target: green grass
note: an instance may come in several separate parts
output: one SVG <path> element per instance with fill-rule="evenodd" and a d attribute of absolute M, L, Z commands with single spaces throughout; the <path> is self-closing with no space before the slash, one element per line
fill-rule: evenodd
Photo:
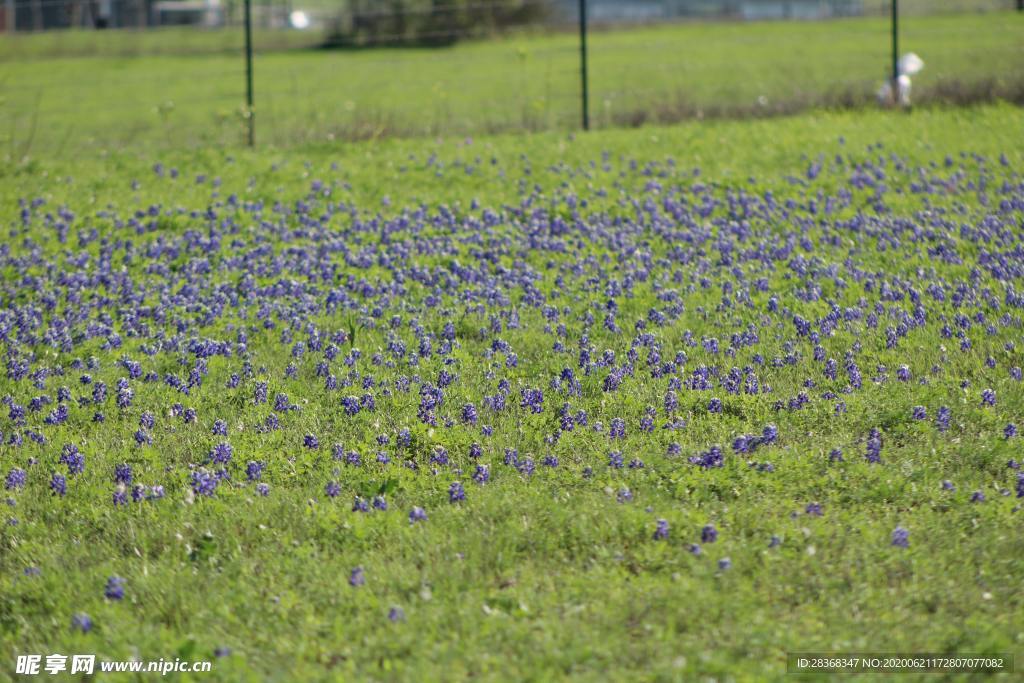
<path fill-rule="evenodd" d="M 222 386 L 239 361 L 213 358 L 203 390 L 187 398 L 162 385 L 147 389 L 124 415 L 108 405 L 106 424 L 91 424 L 82 414 L 50 432 L 51 445 L 0 450 L 1 472 L 33 455 L 41 460 L 9 515 L 21 522 L 0 529 L 0 680 L 18 652 L 94 652 L 107 659 L 206 658 L 219 645 L 234 651 L 195 681 L 444 680 L 784 680 L 787 650 L 1011 653 L 1024 664 L 1024 547 L 1019 500 L 997 494 L 1012 483 L 1005 461 L 1021 457 L 1021 443 L 1000 438 L 1006 421 L 1024 422 L 1024 390 L 1005 373 L 1021 357 L 1002 350 L 1003 341 L 1023 342 L 1018 324 L 987 338 L 975 329 L 969 355 L 938 338 L 936 318 L 892 351 L 875 334 L 863 336 L 864 389 L 846 397 L 848 412 L 835 417 L 827 400 L 800 412 L 772 412 L 771 403 L 799 392 L 807 365 L 771 370 L 774 395 L 725 397 L 729 412 L 712 419 L 701 408 L 708 395 L 682 391 L 680 413 L 691 421 L 683 433 L 642 435 L 633 427 L 645 404 L 660 405 L 664 382 L 633 382 L 627 392 L 603 398 L 597 376 L 586 379 L 582 403 L 597 421 L 626 413 L 632 430 L 622 449 L 647 461 L 646 469 L 613 471 L 604 466 L 607 443 L 575 431 L 557 446 L 561 467 L 523 478 L 500 465 L 503 446 L 540 456 L 557 395 L 548 394 L 544 417 L 517 410 L 497 420 L 485 454 L 495 478 L 484 489 L 467 482 L 467 502 L 449 506 L 445 490 L 455 474 L 416 475 L 398 466 L 342 469 L 343 494 L 335 503 L 322 496 L 334 440 L 372 454 L 372 435 L 408 423 L 422 446 L 444 442 L 468 475 L 465 447 L 478 435 L 461 426 L 431 434 L 415 421 L 415 395 L 346 421 L 306 359 L 298 379 L 286 380 L 276 332 L 254 332 L 249 348 L 276 390 L 310 402 L 279 433 L 237 432 L 266 413 Z M 79 247 L 57 243 L 50 228 L 19 229 L 15 199 L 46 198 L 48 211 L 67 205 L 85 227 L 142 246 L 207 226 L 172 210 L 220 207 L 231 193 L 243 201 L 296 206 L 316 179 L 331 189 L 331 201 L 392 218 L 421 205 L 467 215 L 472 200 L 506 214 L 498 235 L 522 236 L 507 212 L 536 184 L 535 206 L 565 213 L 569 193 L 588 199 L 583 216 L 635 218 L 653 175 L 665 189 L 706 183 L 719 200 L 742 192 L 823 203 L 847 187 L 852 165 L 890 159 L 883 198 L 891 215 L 924 222 L 922 211 L 957 211 L 944 233 L 969 262 L 942 267 L 948 281 L 968 280 L 978 247 L 958 232 L 997 211 L 996 188 L 1022 180 L 1024 113 L 1004 105 L 971 109 L 819 114 L 748 122 L 717 121 L 570 136 L 563 132 L 463 139 L 317 144 L 256 151 L 173 148 L 157 142 L 103 155 L 42 158 L 0 166 L 0 217 L 11 232 L 10 253 L 61 262 Z M 256 497 L 249 486 L 223 486 L 215 498 L 187 502 L 187 469 L 213 442 L 208 429 L 216 416 L 228 421 L 237 460 L 267 459 L 271 497 Z M 780 444 L 753 457 L 775 463 L 776 474 L 757 473 L 736 457 L 724 469 L 704 471 L 662 456 L 669 438 L 679 439 L 685 456 L 771 422 L 779 424 Z M 591 234 L 575 252 L 506 252 L 498 263 L 512 269 L 520 258 L 542 274 L 537 286 L 553 297 L 556 274 L 579 258 L 610 256 L 607 268 L 633 267 L 644 248 L 660 260 L 673 245 L 648 233 L 624 263 L 607 240 Z M 819 243 L 815 258 L 841 265 L 845 258 L 905 279 L 934 264 L 909 243 L 882 253 L 872 235 L 848 233 L 836 248 Z M 715 288 L 690 292 L 682 320 L 659 333 L 673 349 L 685 327 L 698 337 L 728 334 L 733 314 L 701 316 L 719 302 L 727 268 L 711 266 Z M 490 337 L 473 334 L 488 318 L 469 318 L 447 407 L 492 386 L 482 352 Z M 526 328 L 502 333 L 520 355 L 520 368 L 556 372 L 565 359 L 552 357 L 537 309 L 521 308 Z M 113 508 L 109 501 L 113 465 L 128 460 L 142 482 L 164 482 L 169 496 L 158 503 Z M 46 496 L 45 483 L 63 441 L 79 442 L 90 460 L 63 500 Z M 109 209 L 124 217 L 155 204 L 165 212 L 160 232 L 138 235 L 96 214 Z M 128 337 L 122 351 L 102 351 L 96 338 L 75 355 L 99 355 L 104 368 L 92 374 L 111 385 L 125 372 L 114 364 L 123 352 L 137 358 L 140 340 Z M 985 189 L 915 196 L 909 184 L 924 177 L 977 179 L 984 167 Z M 352 494 L 392 479 L 391 513 L 349 513 Z M 953 407 L 953 428 L 944 435 L 908 417 L 916 404 Z M 758 312 L 773 293 L 787 306 L 801 307 L 781 266 L 755 275 L 770 278 L 770 292 L 754 295 Z M 871 383 L 877 362 L 894 369 L 905 361 L 931 384 Z M 647 282 L 621 301 L 623 328 L 657 303 Z M 863 463 L 863 435 L 878 425 L 885 429 L 884 467 Z M 130 437 L 143 408 L 156 412 L 155 443 L 137 450 Z M 708 521 L 718 525 L 722 537 L 698 559 L 685 550 Z M 793 330 L 765 327 L 757 352 L 776 357 Z M 330 224 L 354 249 L 374 244 L 375 236 L 352 232 L 347 213 Z M 165 414 L 175 399 L 197 408 L 201 422 L 190 429 Z M 822 222 L 873 212 L 871 191 L 856 191 L 850 207 Z M 104 601 L 102 585 L 112 573 L 128 578 L 124 602 Z M 858 338 L 844 329 L 823 342 L 838 359 Z M 359 330 L 355 344 L 369 354 L 385 343 L 383 331 Z M 3 296 L 35 296 L 8 265 Z M 67 621 L 82 610 L 97 622 L 90 634 L 72 634 Z M 897 524 L 912 530 L 909 550 L 890 548 L 888 535 Z M 597 329 L 593 343 L 625 354 L 627 342 Z M 991 385 L 1000 397 L 996 411 L 978 408 L 977 392 Z M 0 392 L 27 402 L 31 389 L 0 378 Z M 321 452 L 312 455 L 295 441 L 308 430 L 321 436 Z M 430 521 L 411 527 L 404 516 L 411 505 L 425 505 Z M 758 238 L 795 232 L 791 224 L 758 224 Z M 651 541 L 655 517 L 669 520 L 671 540 Z M 824 517 L 790 516 L 812 500 L 824 504 Z M 814 184 L 803 180 L 809 162 L 821 158 L 826 170 Z M 147 281 L 142 261 L 122 259 L 138 286 Z M 546 382 L 520 370 L 507 372 L 516 386 Z M 447 270 L 451 258 L 420 255 L 423 266 Z M 402 605 L 408 620 L 394 625 L 385 618 L 390 605 Z M 350 569 L 365 566 L 366 586 L 348 587 Z M 415 239 L 449 239 L 442 221 Z M 155 162 L 181 171 L 177 181 L 154 175 Z M 438 329 L 447 313 L 423 311 L 424 325 Z M 347 327 L 347 313 L 317 320 L 328 328 Z M 618 504 L 614 493 L 626 485 L 636 494 L 633 504 Z M 182 273 L 202 259 L 194 253 L 171 263 Z M 220 191 L 193 182 L 198 173 L 221 179 Z M 829 466 L 827 452 L 842 445 L 847 463 Z M 409 302 L 420 302 L 430 289 L 410 282 Z M 215 267 L 208 277 L 233 285 L 237 277 Z M 71 360 L 40 343 L 49 364 Z M 203 335 L 233 338 L 220 321 Z M 966 501 L 976 488 L 989 493 L 984 505 Z M 49 379 L 47 393 L 78 378 Z M 958 483 L 954 495 L 939 489 L 943 478 Z M 991 372 L 980 361 L 989 353 L 999 360 Z M 780 549 L 766 548 L 772 533 L 784 539 Z M 863 290 L 858 283 L 845 297 L 849 306 Z M 372 280 L 386 270 L 350 271 Z M 731 557 L 731 571 L 715 569 L 721 557 Z M 708 359 L 695 347 L 689 367 Z M 939 342 L 949 345 L 949 361 L 940 361 Z M 579 478 L 584 465 L 594 466 L 594 479 Z M 575 340 L 580 322 L 566 318 Z M 436 358 L 421 372 L 437 374 Z M 302 278 L 286 267 L 280 278 Z"/>
<path fill-rule="evenodd" d="M 276 146 L 394 136 L 475 135 L 512 130 L 573 129 L 579 121 L 578 55 L 575 35 L 556 34 L 515 37 L 463 44 L 447 49 L 389 49 L 352 52 L 270 51 L 256 58 L 256 119 L 259 144 Z M 756 117 L 816 107 L 843 107 L 870 104 L 876 87 L 886 77 L 889 61 L 888 24 L 880 17 L 827 22 L 738 24 L 685 24 L 594 33 L 591 40 L 591 120 L 600 128 L 715 117 Z M 51 35 L 21 37 L 2 53 L 7 57 L 0 79 L 0 149 L 10 158 L 90 154 L 140 143 L 157 150 L 239 143 L 244 137 L 244 66 L 241 54 L 164 55 L 177 32 L 110 37 L 137 42 L 144 57 L 42 58 Z M 909 18 L 903 23 L 902 49 L 919 52 L 928 65 L 914 83 L 918 103 L 1020 97 L 1021 73 L 1012 66 L 1024 61 L 1024 16 L 1018 12 Z M 61 35 L 61 41 L 109 40 L 103 36 Z M 193 33 L 191 40 L 226 41 L 226 37 Z M 38 59 L 18 60 L 22 53 L 38 55 Z"/>

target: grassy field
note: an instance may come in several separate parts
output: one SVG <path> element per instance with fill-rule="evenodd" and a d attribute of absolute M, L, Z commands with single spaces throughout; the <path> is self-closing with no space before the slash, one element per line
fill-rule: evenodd
<path fill-rule="evenodd" d="M 276 146 L 394 136 L 475 135 L 515 130 L 572 129 L 578 125 L 580 109 L 576 37 L 571 34 L 525 35 L 440 49 L 391 49 L 344 52 L 305 50 L 263 52 L 256 60 L 256 117 L 260 144 Z M 886 76 L 889 62 L 888 24 L 881 17 L 828 22 L 737 24 L 689 24 L 595 32 L 591 39 L 592 120 L 598 128 L 705 118 L 756 117 L 816 108 L 848 108 L 872 103 L 874 90 Z M 44 57 L 55 49 L 50 34 L 0 40 L 0 148 L 9 158 L 94 153 L 139 143 L 158 149 L 239 143 L 243 138 L 244 65 L 240 54 L 198 52 L 225 39 L 224 34 L 192 34 L 179 45 L 176 31 L 101 37 L 105 41 L 129 41 L 143 57 Z M 992 13 L 908 18 L 903 25 L 902 47 L 919 53 L 928 64 L 913 86 L 917 104 L 1024 98 L 1024 14 Z M 95 34 L 59 34 L 61 46 L 100 40 Z M 163 54 L 170 50 L 192 50 L 195 55 Z"/>
<path fill-rule="evenodd" d="M 0 337 L 4 344 L 0 519 L 0 680 L 11 673 L 16 653 L 96 653 L 101 660 L 215 659 L 213 672 L 177 680 L 782 680 L 788 651 L 1007 653 L 1024 663 L 1024 546 L 1020 470 L 1023 420 L 1021 258 L 1024 236 L 1024 113 L 1002 105 L 968 109 L 829 113 L 755 121 L 715 121 L 635 130 L 305 145 L 256 151 L 142 145 L 104 155 L 51 156 L 1 166 Z"/>

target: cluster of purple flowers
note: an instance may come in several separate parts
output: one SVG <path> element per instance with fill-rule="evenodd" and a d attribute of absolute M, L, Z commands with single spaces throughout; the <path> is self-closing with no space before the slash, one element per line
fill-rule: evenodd
<path fill-rule="evenodd" d="M 130 515 L 166 491 L 139 481 L 180 482 L 167 491 L 205 508 L 250 497 L 293 488 L 334 499 L 357 490 L 350 512 L 371 525 L 407 510 L 410 525 L 427 520 L 418 486 L 447 497 L 455 516 L 505 487 L 607 487 L 607 504 L 626 516 L 651 503 L 642 534 L 669 541 L 669 520 L 657 516 L 651 488 L 744 496 L 778 494 L 765 482 L 797 469 L 809 452 L 832 483 L 871 486 L 848 472 L 860 467 L 882 476 L 908 445 L 907 432 L 950 432 L 954 391 L 965 397 L 954 430 L 995 449 L 1019 450 L 1019 334 L 1024 301 L 1020 177 L 993 184 L 994 169 L 943 175 L 893 159 L 856 162 L 842 156 L 833 163 L 812 160 L 790 196 L 726 188 L 678 172 L 674 164 L 640 164 L 622 171 L 621 180 L 643 179 L 633 194 L 578 196 L 565 187 L 546 193 L 526 181 L 519 202 L 491 209 L 418 206 L 379 210 L 332 197 L 330 182 L 291 202 L 270 203 L 214 190 L 195 207 L 179 209 L 182 230 L 161 230 L 164 207 L 109 208 L 87 220 L 27 199 L 10 222 L 11 239 L 0 248 L 0 266 L 9 274 L 0 311 L 6 381 L 0 425 L 5 493 L 15 502 L 34 496 L 62 513 L 74 507 L 99 479 L 105 514 Z M 778 508 L 826 525 L 841 506 L 810 485 Z M 979 513 L 995 508 L 993 491 L 1024 497 L 1024 475 L 1014 468 L 969 496 Z M 951 506 L 965 500 L 939 470 L 953 466 L 936 458 L 927 489 Z M 923 209 L 905 217 L 885 202 L 896 174 L 906 182 L 899 199 Z M 813 441 L 806 434 L 831 420 L 851 442 Z M 709 523 L 689 550 L 728 546 Z M 984 194 L 985 210 L 937 206 L 969 195 Z M 104 593 L 110 601 L 124 598 L 124 579 L 112 576 Z M 891 545 L 909 547 L 909 531 L 898 526 Z M 843 458 L 862 449 L 870 468 Z M 838 168 L 834 191 L 818 180 Z M 881 268 L 878 253 L 907 267 Z M 357 566 L 348 581 L 364 585 L 363 569 Z M 87 632 L 93 623 L 83 614 L 74 627 Z M 892 415 L 871 408 L 893 401 Z M 964 475 L 965 493 L 980 485 Z"/>

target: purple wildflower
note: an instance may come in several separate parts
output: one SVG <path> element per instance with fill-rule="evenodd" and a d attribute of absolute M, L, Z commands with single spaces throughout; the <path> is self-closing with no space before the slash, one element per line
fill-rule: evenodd
<path fill-rule="evenodd" d="M 460 482 L 453 482 L 449 488 L 449 499 L 450 503 L 454 503 L 465 500 L 465 490 Z"/>
<path fill-rule="evenodd" d="M 15 467 L 8 472 L 5 485 L 7 490 L 14 490 L 24 487 L 27 477 L 25 470 Z"/>
<path fill-rule="evenodd" d="M 49 486 L 54 495 L 63 497 L 66 493 L 66 480 L 64 476 L 58 473 L 53 473 Z"/>
<path fill-rule="evenodd" d="M 349 584 L 353 587 L 359 587 L 364 585 L 366 580 L 364 571 L 362 567 L 356 567 L 351 572 L 349 579 Z"/>
<path fill-rule="evenodd" d="M 109 600 L 121 601 L 124 597 L 124 591 L 125 579 L 118 576 L 110 576 L 107 581 L 104 592 L 104 596 Z"/>
<path fill-rule="evenodd" d="M 80 631 L 80 632 L 85 633 L 89 632 L 93 626 L 93 622 L 89 615 L 83 612 L 84 613 L 77 613 L 72 616 L 71 625 L 72 630 Z"/>

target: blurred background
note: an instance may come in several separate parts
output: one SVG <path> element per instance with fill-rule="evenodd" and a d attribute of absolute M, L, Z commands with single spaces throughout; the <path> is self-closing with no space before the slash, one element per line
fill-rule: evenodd
<path fill-rule="evenodd" d="M 257 144 L 277 146 L 398 136 L 466 135 L 581 127 L 580 0 L 251 0 L 253 107 L 248 107 L 243 0 L 0 0 L 0 148 L 8 157 L 90 152 L 141 144 L 154 147 L 244 144 L 253 122 Z M 875 107 L 875 92 L 891 72 L 891 0 L 586 0 L 589 119 L 594 128 L 701 119 L 783 115 L 813 108 Z M 1024 9 L 1022 0 L 902 0 L 899 4 L 900 53 L 915 51 L 926 63 L 913 85 L 914 106 L 956 106 L 999 100 L 1024 105 Z"/>

